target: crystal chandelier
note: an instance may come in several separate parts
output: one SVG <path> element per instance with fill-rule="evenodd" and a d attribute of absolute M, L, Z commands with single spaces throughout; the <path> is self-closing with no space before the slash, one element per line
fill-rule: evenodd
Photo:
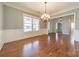
<path fill-rule="evenodd" d="M 50 17 L 51 16 L 46 13 L 46 6 L 47 2 L 43 2 L 45 3 L 45 13 L 41 15 L 41 19 L 44 20 L 44 21 L 49 19 Z"/>

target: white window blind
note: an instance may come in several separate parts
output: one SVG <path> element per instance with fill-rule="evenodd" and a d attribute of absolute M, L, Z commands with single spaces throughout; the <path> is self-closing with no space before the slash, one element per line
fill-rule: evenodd
<path fill-rule="evenodd" d="M 33 18 L 28 16 L 24 16 L 24 32 L 34 31 L 38 31 L 40 26 L 39 22 L 40 24 L 40 22 L 38 18 Z"/>

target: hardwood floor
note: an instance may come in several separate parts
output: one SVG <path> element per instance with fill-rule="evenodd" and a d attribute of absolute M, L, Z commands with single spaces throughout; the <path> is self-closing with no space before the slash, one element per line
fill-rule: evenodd
<path fill-rule="evenodd" d="M 39 36 L 26 39 L 12 42 L 4 44 L 4 45 L 1 51 L 0 52 L 0 56 L 13 57 L 17 57 L 15 56 L 19 57 L 23 56 L 21 57 L 38 57 L 39 56 L 44 57 L 48 57 L 52 56 L 56 57 L 60 57 L 63 56 L 61 57 L 67 56 L 67 57 L 71 56 L 75 56 L 77 55 L 73 52 L 75 52 L 73 46 L 73 44 L 72 44 L 69 36 L 67 35 L 60 34 L 56 33 L 56 34 L 43 35 Z"/>

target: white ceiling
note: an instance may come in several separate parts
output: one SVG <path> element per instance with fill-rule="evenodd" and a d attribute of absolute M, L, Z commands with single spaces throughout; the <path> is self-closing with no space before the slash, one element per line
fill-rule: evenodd
<path fill-rule="evenodd" d="M 46 6 L 47 10 L 48 15 L 49 14 L 53 14 L 66 9 L 71 8 L 72 8 L 79 5 L 79 2 L 47 2 L 47 8 Z M 11 4 L 16 6 L 17 7 L 24 8 L 22 9 L 33 11 L 31 12 L 35 12 L 39 14 L 45 13 L 44 12 L 44 7 L 45 9 L 44 2 L 8 2 L 8 4 Z"/>

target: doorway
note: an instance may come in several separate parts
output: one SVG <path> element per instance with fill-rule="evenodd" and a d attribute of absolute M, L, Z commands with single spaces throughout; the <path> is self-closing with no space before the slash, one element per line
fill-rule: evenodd
<path fill-rule="evenodd" d="M 49 21 L 47 26 L 48 30 L 48 35 L 50 32 L 50 23 Z"/>
<path fill-rule="evenodd" d="M 62 33 L 62 23 L 57 23 L 56 25 L 57 33 Z"/>

